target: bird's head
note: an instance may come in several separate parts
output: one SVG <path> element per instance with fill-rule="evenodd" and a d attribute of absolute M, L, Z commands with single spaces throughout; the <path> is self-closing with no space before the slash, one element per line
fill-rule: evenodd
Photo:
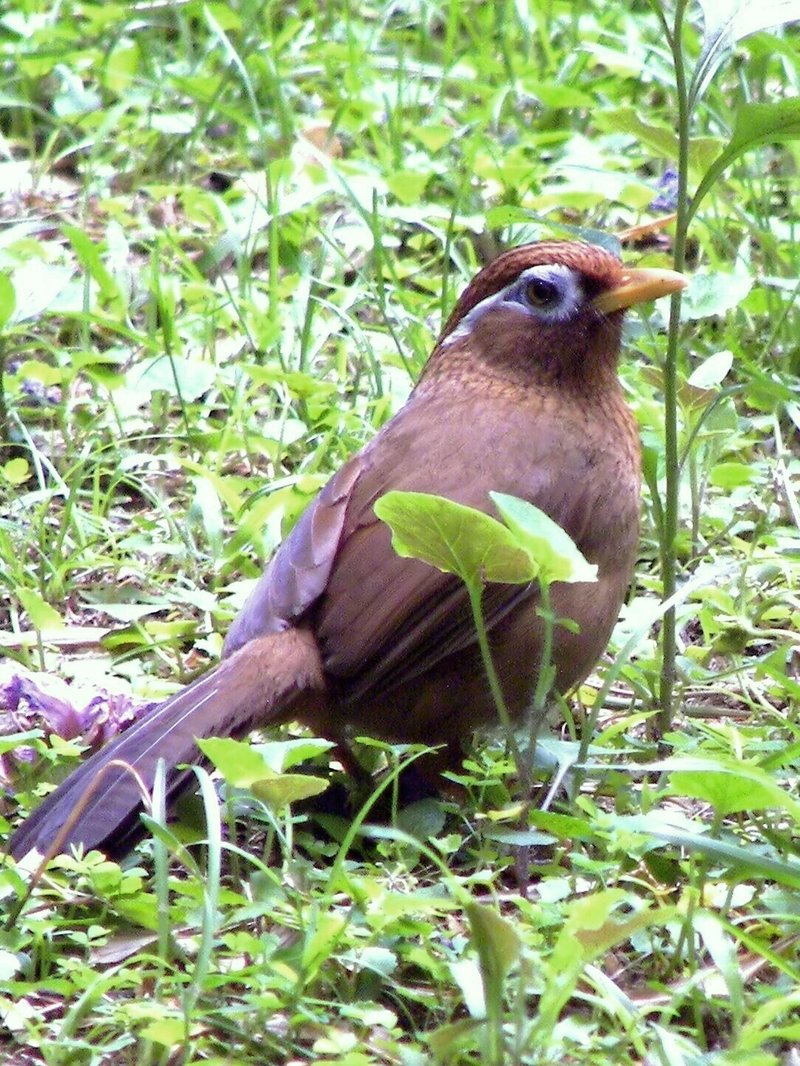
<path fill-rule="evenodd" d="M 550 241 L 525 245 L 504 253 L 482 270 L 464 290 L 442 332 L 429 365 L 433 370 L 469 360 L 475 364 L 476 372 L 492 372 L 523 385 L 532 381 L 580 381 L 586 384 L 614 373 L 619 352 L 621 323 L 625 310 L 636 304 L 671 293 L 687 285 L 686 279 L 675 271 L 628 268 L 610 253 L 598 247 L 571 241 Z"/>

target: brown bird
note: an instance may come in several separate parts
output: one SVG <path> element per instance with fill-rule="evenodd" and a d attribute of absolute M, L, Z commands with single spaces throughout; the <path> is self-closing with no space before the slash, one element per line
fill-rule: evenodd
<path fill-rule="evenodd" d="M 169 801 L 191 785 L 194 775 L 178 765 L 201 761 L 195 738 L 246 734 L 250 729 L 297 719 L 319 735 L 338 741 L 364 734 L 391 741 L 446 744 L 453 757 L 476 728 L 497 718 L 477 646 L 466 592 L 457 578 L 393 553 L 388 527 L 374 515 L 373 503 L 390 489 L 435 493 L 491 513 L 490 490 L 525 498 L 567 530 L 587 559 L 599 567 L 596 584 L 557 584 L 551 589 L 554 611 L 578 623 L 578 633 L 558 627 L 554 655 L 557 689 L 563 693 L 585 679 L 607 644 L 632 575 L 638 544 L 640 472 L 638 436 L 617 377 L 622 319 L 628 306 L 676 291 L 686 280 L 675 272 L 629 269 L 601 248 L 573 242 L 541 242 L 507 251 L 480 272 L 460 297 L 410 398 L 394 418 L 331 478 L 278 551 L 229 631 L 220 665 L 175 695 L 80 766 L 26 820 L 11 839 L 13 855 L 47 850 L 97 774 L 113 760 L 126 761 L 150 788 L 159 758 L 166 763 Z M 537 587 L 488 584 L 482 599 L 495 662 L 511 714 L 523 716 L 535 686 L 543 630 L 536 614 Z M 60 845 L 81 844 L 123 854 L 141 833 L 139 793 L 129 773 L 116 767 L 109 770 Z"/>

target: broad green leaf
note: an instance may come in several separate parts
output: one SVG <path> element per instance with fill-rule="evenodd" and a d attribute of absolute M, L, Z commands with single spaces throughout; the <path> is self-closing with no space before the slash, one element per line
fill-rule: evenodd
<path fill-rule="evenodd" d="M 232 787 L 250 788 L 254 782 L 264 778 L 268 770 L 263 756 L 248 743 L 230 738 L 212 738 L 198 739 L 197 745 Z"/>
<path fill-rule="evenodd" d="M 759 473 L 751 466 L 744 463 L 716 463 L 710 471 L 709 478 L 710 483 L 720 488 L 728 490 L 747 485 L 753 484 L 759 481 Z"/>
<path fill-rule="evenodd" d="M 587 820 L 581 818 L 548 811 L 534 810 L 529 813 L 528 820 L 531 825 L 555 834 L 559 839 L 593 840 L 598 837 L 598 833 Z"/>
<path fill-rule="evenodd" d="M 194 401 L 214 386 L 217 381 L 217 368 L 210 363 L 173 354 L 169 356 L 162 355 L 144 362 L 128 373 L 128 385 L 134 393 L 143 393 L 147 395 L 157 391 L 163 391 L 174 396 L 179 396 L 186 401 Z"/>
<path fill-rule="evenodd" d="M 302 963 L 304 978 L 311 981 L 319 968 L 336 949 L 342 934 L 349 922 L 349 917 L 339 913 L 313 913 L 306 917 L 305 940 L 302 953 Z"/>
<path fill-rule="evenodd" d="M 255 745 L 256 749 L 263 758 L 270 769 L 276 772 L 283 772 L 300 763 L 311 760 L 335 747 L 333 742 L 321 738 L 311 737 L 275 741 L 269 741 Z"/>
<path fill-rule="evenodd" d="M 737 111 L 734 132 L 727 147 L 714 161 L 707 170 L 692 199 L 687 224 L 696 211 L 706 194 L 726 168 L 740 155 L 751 148 L 761 144 L 800 138 L 800 98 L 792 98 L 769 103 L 747 103 Z"/>
<path fill-rule="evenodd" d="M 31 359 L 23 361 L 16 366 L 15 371 L 19 378 L 34 380 L 45 386 L 61 385 L 64 380 L 64 372 L 61 368 L 49 365 L 40 361 Z"/>
<path fill-rule="evenodd" d="M 16 588 L 16 595 L 21 605 L 27 613 L 32 626 L 37 631 L 44 632 L 64 629 L 64 623 L 59 613 L 36 592 L 30 589 L 22 588 Z"/>
<path fill-rule="evenodd" d="M 220 772 L 230 786 L 249 789 L 276 811 L 297 800 L 320 794 L 327 787 L 328 781 L 311 775 L 276 773 L 269 768 L 263 753 L 249 744 L 229 738 L 205 738 L 197 741 L 199 748 Z"/>
<path fill-rule="evenodd" d="M 181 1017 L 162 1017 L 149 1023 L 142 1028 L 142 1035 L 145 1039 L 165 1048 L 171 1048 L 179 1045 L 185 1037 L 185 1020 Z"/>
<path fill-rule="evenodd" d="M 430 177 L 429 173 L 421 173 L 417 171 L 408 169 L 403 169 L 395 172 L 387 177 L 387 186 L 394 196 L 403 204 L 415 204 L 420 201 Z"/>
<path fill-rule="evenodd" d="M 403 557 L 417 558 L 445 572 L 454 574 L 471 584 L 487 581 L 524 584 L 534 579 L 538 573 L 538 567 L 510 530 L 487 514 L 439 496 L 420 493 L 391 491 L 378 500 L 374 506 L 375 514 L 391 528 L 393 549 Z"/>
<path fill-rule="evenodd" d="M 739 305 L 748 294 L 753 286 L 753 279 L 750 275 L 740 272 L 720 272 L 693 275 L 690 286 L 682 293 L 681 310 L 681 321 L 696 320 L 714 316 L 720 316 Z"/>
<path fill-rule="evenodd" d="M 408 803 L 399 810 L 396 817 L 396 822 L 399 828 L 410 836 L 422 841 L 440 837 L 444 830 L 446 818 L 444 807 L 438 798 L 427 797 Z"/>
<path fill-rule="evenodd" d="M 67 287 L 75 274 L 74 268 L 47 263 L 37 259 L 32 259 L 21 263 L 15 267 L 13 273 L 14 305 L 10 312 L 8 321 L 15 324 L 35 319 L 52 306 L 56 300 Z"/>
<path fill-rule="evenodd" d="M 597 122 L 610 129 L 627 133 L 635 137 L 644 145 L 668 160 L 678 158 L 678 140 L 675 127 L 664 122 L 660 122 L 650 116 L 644 118 L 631 106 L 597 112 Z M 710 166 L 719 152 L 722 143 L 719 139 L 710 137 L 695 137 L 690 140 L 689 151 L 689 165 L 693 172 L 702 173 Z"/>
<path fill-rule="evenodd" d="M 410 133 L 433 155 L 446 145 L 450 143 L 457 134 L 453 127 L 443 124 L 432 124 L 409 129 Z"/>
<path fill-rule="evenodd" d="M 253 793 L 275 811 L 279 811 L 294 802 L 320 794 L 329 786 L 326 779 L 311 775 L 299 774 L 280 774 L 273 777 L 262 776 L 260 780 L 254 782 L 250 787 Z"/>
<path fill-rule="evenodd" d="M 554 581 L 577 582 L 597 580 L 597 566 L 588 562 L 565 531 L 543 512 L 528 502 L 509 495 L 491 492 L 491 497 L 506 524 L 540 569 L 540 578 L 550 583 Z"/>
<path fill-rule="evenodd" d="M 476 1035 L 485 1025 L 483 1013 L 474 1014 L 465 994 L 465 1004 L 471 1016 L 467 1018 L 462 1018 L 455 1022 L 443 1025 L 433 1031 L 427 1036 L 426 1043 L 436 1063 L 457 1062 L 461 1050 L 469 1038 L 476 1039 Z M 450 966 L 451 973 L 464 994 L 463 984 L 460 974 L 463 967 L 470 965 L 471 960 L 460 960 Z"/>
<path fill-rule="evenodd" d="M 728 350 L 723 350 L 712 355 L 697 366 L 688 379 L 688 384 L 701 389 L 709 389 L 721 383 L 728 374 L 732 366 L 733 360 L 733 354 Z"/>
<path fill-rule="evenodd" d="M 195 117 L 183 109 L 179 111 L 167 112 L 151 115 L 152 128 L 166 135 L 187 136 L 194 130 L 196 123 Z"/>
<path fill-rule="evenodd" d="M 521 947 L 519 937 L 513 925 L 499 914 L 496 909 L 470 901 L 464 909 L 470 924 L 473 943 L 478 954 L 487 1003 L 498 1003 L 501 999 L 504 980 L 511 968 L 518 959 Z"/>
<path fill-rule="evenodd" d="M 6 754 L 24 746 L 30 745 L 41 738 L 42 734 L 41 730 L 36 729 L 23 732 L 8 734 L 0 738 L 0 757 Z"/>
<path fill-rule="evenodd" d="M 550 834 L 543 833 L 537 830 L 516 829 L 500 827 L 496 829 L 484 829 L 481 834 L 484 839 L 496 841 L 508 847 L 526 847 L 552 845 L 557 838 Z"/>
<path fill-rule="evenodd" d="M 21 457 L 17 457 L 6 462 L 2 467 L 2 475 L 9 484 L 16 486 L 24 484 L 31 477 L 31 469 L 27 460 Z"/>
<path fill-rule="evenodd" d="M 140 50 L 137 44 L 129 38 L 125 38 L 124 43 L 120 43 L 113 49 L 102 67 L 101 75 L 105 84 L 115 95 L 124 97 L 133 81 L 141 61 Z"/>
<path fill-rule="evenodd" d="M 731 51 L 736 42 L 755 32 L 779 26 L 800 18 L 800 0 L 736 0 L 699 0 L 704 14 L 704 30 L 702 50 L 693 74 L 689 97 L 690 108 L 703 95 L 714 76 Z"/>
<path fill-rule="evenodd" d="M 571 108 L 589 108 L 593 106 L 593 98 L 589 93 L 581 90 L 574 85 L 567 85 L 555 81 L 547 82 L 534 79 L 524 79 L 522 85 L 524 91 L 534 96 L 547 107 L 556 109 Z"/>
<path fill-rule="evenodd" d="M 276 385 L 283 386 L 294 396 L 303 400 L 312 399 L 324 400 L 338 391 L 338 386 L 307 373 L 277 369 L 271 365 L 266 366 L 252 363 L 240 363 L 236 369 L 245 374 L 257 385 Z"/>
<path fill-rule="evenodd" d="M 96 606 L 101 608 L 111 617 L 125 624 L 138 621 L 162 610 L 169 602 L 166 597 L 158 597 L 157 602 L 147 603 L 124 603 L 106 602 L 99 599 L 95 602 Z"/>
<path fill-rule="evenodd" d="M 796 822 L 800 822 L 800 803 L 777 784 L 773 777 L 754 765 L 724 759 L 716 765 L 709 760 L 708 768 L 700 770 L 675 770 L 670 775 L 670 786 L 676 794 L 692 797 L 709 803 L 722 815 L 748 811 L 752 812 L 773 808 L 784 810 L 792 816 Z"/>

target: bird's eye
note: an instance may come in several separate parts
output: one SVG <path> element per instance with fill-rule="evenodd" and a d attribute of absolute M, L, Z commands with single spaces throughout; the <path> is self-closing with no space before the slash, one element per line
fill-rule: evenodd
<path fill-rule="evenodd" d="M 525 294 L 528 301 L 533 308 L 545 310 L 554 307 L 560 300 L 561 294 L 556 284 L 543 278 L 532 278 L 526 285 Z"/>
<path fill-rule="evenodd" d="M 562 264 L 542 264 L 523 271 L 518 281 L 507 290 L 507 300 L 516 303 L 542 323 L 553 323 L 567 320 L 576 314 L 584 301 L 581 275 L 577 271 Z"/>
<path fill-rule="evenodd" d="M 505 314 L 510 309 L 535 321 L 538 327 L 548 327 L 572 320 L 588 302 L 579 270 L 560 263 L 534 265 L 524 270 L 504 287 L 490 294 L 471 306 L 454 328 L 443 338 L 442 345 L 446 346 L 471 335 L 476 326 L 485 316 L 493 314 L 497 308 L 503 308 Z"/>

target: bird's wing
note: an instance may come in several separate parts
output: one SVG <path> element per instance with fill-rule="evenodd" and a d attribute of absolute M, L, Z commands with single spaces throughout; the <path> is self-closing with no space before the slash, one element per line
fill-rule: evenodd
<path fill-rule="evenodd" d="M 494 417 L 484 426 L 467 419 L 451 401 L 445 406 L 412 400 L 364 450 L 347 463 L 330 481 L 302 517 L 262 577 L 228 635 L 226 654 L 257 637 L 307 619 L 317 638 L 325 670 L 344 699 L 360 699 L 374 692 L 385 692 L 420 676 L 446 657 L 476 641 L 466 589 L 458 579 L 419 561 L 398 557 L 391 548 L 389 528 L 374 516 L 373 503 L 390 489 L 436 493 L 483 510 L 491 510 L 488 492 L 494 489 L 528 498 L 576 536 L 574 506 L 582 494 L 572 481 L 567 494 L 555 486 L 549 433 L 536 433 L 537 443 L 530 441 L 529 420 L 516 426 L 513 410 L 505 420 Z M 524 598 L 537 595 L 532 587 L 491 584 L 485 590 L 482 605 L 489 630 Z M 419 434 L 420 424 L 440 426 L 435 454 L 431 453 L 430 433 Z M 509 442 L 516 461 L 494 459 L 509 455 Z"/>
<path fill-rule="evenodd" d="M 349 504 L 364 465 L 364 453 L 360 452 L 348 461 L 327 483 L 308 507 L 267 567 L 229 629 L 224 646 L 224 655 L 230 655 L 253 639 L 283 630 L 294 624 L 314 605 L 325 590 L 341 541 Z"/>

